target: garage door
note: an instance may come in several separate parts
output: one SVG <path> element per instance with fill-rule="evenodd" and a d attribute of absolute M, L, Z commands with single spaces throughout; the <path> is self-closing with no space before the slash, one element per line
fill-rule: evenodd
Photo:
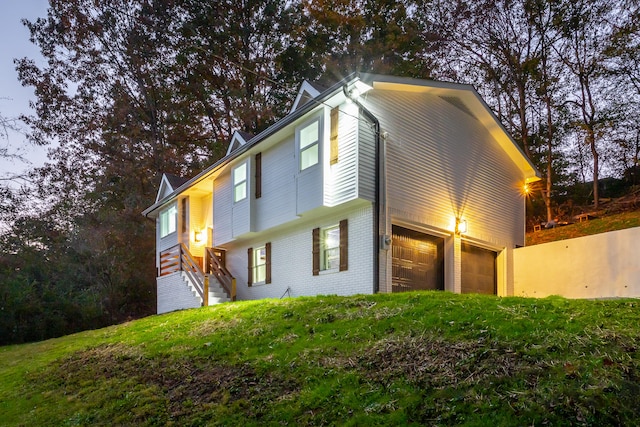
<path fill-rule="evenodd" d="M 496 294 L 496 252 L 475 246 L 463 241 L 461 244 L 461 277 L 462 293 Z"/>
<path fill-rule="evenodd" d="M 394 225 L 392 229 L 392 292 L 399 292 L 417 290 L 444 290 L 444 239 L 432 236 L 412 230 Z"/>

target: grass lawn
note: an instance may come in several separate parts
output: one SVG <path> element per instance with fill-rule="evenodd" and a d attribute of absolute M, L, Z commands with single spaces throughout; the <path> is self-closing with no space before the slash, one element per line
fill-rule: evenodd
<path fill-rule="evenodd" d="M 637 425 L 640 421 L 640 300 L 581 301 L 560 298 L 530 299 L 423 292 L 346 297 L 329 296 L 229 303 L 151 317 L 121 325 L 37 343 L 0 348 L 0 425 L 73 425 L 470 425 Z"/>
<path fill-rule="evenodd" d="M 526 246 L 554 241 L 584 236 L 634 227 L 640 227 L 640 210 L 609 215 L 582 222 L 572 224 L 551 229 L 546 229 L 536 232 L 531 232 L 526 234 Z"/>

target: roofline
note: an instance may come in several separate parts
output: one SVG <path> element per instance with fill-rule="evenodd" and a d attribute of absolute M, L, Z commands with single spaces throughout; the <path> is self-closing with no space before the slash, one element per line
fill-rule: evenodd
<path fill-rule="evenodd" d="M 359 73 L 352 73 L 321 93 L 319 96 L 306 103 L 302 106 L 281 119 L 257 135 L 252 138 L 240 147 L 219 160 L 204 170 L 176 189 L 170 194 L 161 200 L 158 201 L 143 211 L 142 213 L 146 218 L 150 213 L 171 202 L 179 194 L 203 180 L 211 173 L 226 165 L 233 160 L 246 152 L 270 136 L 276 133 L 316 107 L 335 94 L 335 92 L 341 91 L 343 86 L 350 83 L 355 80 L 359 79 Z"/>
<path fill-rule="evenodd" d="M 527 183 L 538 181 L 541 179 L 541 173 L 512 137 L 490 107 L 472 84 L 468 84 L 431 80 L 427 80 L 404 77 L 375 74 L 362 74 L 359 79 L 366 83 L 380 82 L 387 83 L 427 87 L 450 90 L 459 90 L 470 91 L 483 107 L 491 116 L 493 120 L 512 143 L 519 153 L 531 168 L 534 175 L 524 178 Z"/>

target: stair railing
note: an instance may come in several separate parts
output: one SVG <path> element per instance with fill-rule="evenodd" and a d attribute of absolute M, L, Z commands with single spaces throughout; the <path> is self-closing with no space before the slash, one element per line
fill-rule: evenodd
<path fill-rule="evenodd" d="M 213 248 L 208 247 L 206 250 L 206 254 L 205 269 L 207 273 L 214 276 L 225 290 L 231 301 L 236 301 L 236 280 L 226 268 L 220 258 L 216 254 Z"/>
<path fill-rule="evenodd" d="M 162 276 L 179 271 L 184 271 L 190 282 L 196 290 L 202 300 L 206 302 L 205 287 L 205 277 L 204 273 L 187 248 L 184 244 L 181 243 L 161 252 L 160 257 L 160 276 Z"/>

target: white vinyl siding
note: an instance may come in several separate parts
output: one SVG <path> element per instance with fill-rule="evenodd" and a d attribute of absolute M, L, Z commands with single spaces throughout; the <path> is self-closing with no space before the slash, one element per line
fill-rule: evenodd
<path fill-rule="evenodd" d="M 337 139 L 338 157 L 339 161 L 331 165 L 330 155 L 327 155 L 324 182 L 324 205 L 329 207 L 338 205 L 354 199 L 358 197 L 357 185 L 358 175 L 357 171 L 358 167 L 358 107 L 354 104 L 342 104 L 340 108 L 338 124 L 338 135 Z M 327 147 L 329 153 L 330 143 L 328 137 L 326 141 Z M 366 122 L 362 125 L 367 126 Z"/>
<path fill-rule="evenodd" d="M 296 214 L 301 215 L 311 210 L 323 205 L 323 168 L 319 161 L 314 164 L 310 163 L 310 159 L 315 151 L 311 153 L 306 153 L 313 145 L 313 150 L 317 150 L 318 160 L 323 158 L 323 151 L 321 142 L 325 133 L 324 124 L 324 117 L 325 111 L 323 109 L 322 113 L 296 127 L 295 133 L 298 163 L 300 166 L 300 170 L 296 178 Z M 315 142 L 310 142 L 316 138 Z M 307 165 L 304 169 L 301 167 Z"/>
<path fill-rule="evenodd" d="M 383 132 L 388 132 L 387 147 L 387 183 L 390 211 L 394 218 L 419 223 L 442 230 L 449 230 L 453 218 L 460 217 L 469 223 L 467 237 L 487 242 L 488 246 L 503 247 L 524 244 L 524 204 L 520 191 L 523 179 L 522 173 L 476 118 L 436 95 L 414 92 L 390 91 L 379 90 L 368 93 L 366 105 L 380 121 Z"/>

